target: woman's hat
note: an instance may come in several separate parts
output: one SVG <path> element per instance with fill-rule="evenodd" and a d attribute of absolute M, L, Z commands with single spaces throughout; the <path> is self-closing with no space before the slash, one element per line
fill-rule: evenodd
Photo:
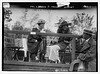
<path fill-rule="evenodd" d="M 45 20 L 41 19 L 36 23 L 39 24 L 45 24 Z"/>
<path fill-rule="evenodd" d="M 64 21 L 60 24 L 66 26 L 71 25 L 71 23 L 66 22 L 68 21 Z"/>

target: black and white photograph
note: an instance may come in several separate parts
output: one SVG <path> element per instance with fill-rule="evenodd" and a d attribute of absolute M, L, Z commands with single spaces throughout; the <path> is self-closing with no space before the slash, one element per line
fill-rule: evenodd
<path fill-rule="evenodd" d="M 2 2 L 2 53 L 2 71 L 5 72 L 33 72 L 84 72 L 98 72 L 98 2 L 69 2 L 65 1 L 67 2 Z"/>

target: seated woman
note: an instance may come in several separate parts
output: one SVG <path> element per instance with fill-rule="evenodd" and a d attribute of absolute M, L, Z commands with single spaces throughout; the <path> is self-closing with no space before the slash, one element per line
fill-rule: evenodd
<path fill-rule="evenodd" d="M 45 57 L 49 59 L 49 60 L 56 61 L 60 62 L 59 55 L 59 50 L 64 50 L 68 44 L 69 41 L 71 41 L 71 38 L 69 37 L 59 37 L 58 43 L 54 45 L 50 46 L 47 46 L 47 49 Z M 70 34 L 70 30 L 68 26 L 72 24 L 70 23 L 65 22 L 67 21 L 63 21 L 59 27 L 57 33 L 66 34 Z"/>

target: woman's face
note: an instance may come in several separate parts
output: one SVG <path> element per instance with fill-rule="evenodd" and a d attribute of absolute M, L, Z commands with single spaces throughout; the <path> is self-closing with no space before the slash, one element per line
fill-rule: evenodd
<path fill-rule="evenodd" d="M 41 23 L 39 26 L 40 29 L 43 29 L 44 27 L 44 23 Z"/>
<path fill-rule="evenodd" d="M 68 27 L 67 26 L 63 26 L 63 30 L 66 30 Z"/>

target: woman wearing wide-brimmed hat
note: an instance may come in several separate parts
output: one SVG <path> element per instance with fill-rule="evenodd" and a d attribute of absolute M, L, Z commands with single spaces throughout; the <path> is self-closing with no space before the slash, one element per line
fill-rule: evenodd
<path fill-rule="evenodd" d="M 40 58 L 37 58 L 38 54 L 40 48 L 43 49 L 41 44 L 42 40 L 43 37 L 39 35 L 35 35 L 29 34 L 28 39 L 28 44 L 27 42 L 28 46 L 28 50 L 30 54 L 31 61 L 39 59 L 40 61 Z M 38 27 L 36 28 L 32 28 L 32 32 L 45 32 L 44 28 L 45 20 L 41 19 L 37 22 Z M 39 56 L 40 56 L 40 55 L 39 54 Z"/>
<path fill-rule="evenodd" d="M 59 37 L 58 42 L 57 44 L 50 46 L 47 47 L 47 51 L 45 57 L 52 61 L 57 62 L 57 61 L 60 62 L 59 54 L 59 50 L 63 50 L 67 47 L 65 46 L 68 46 L 69 42 L 71 39 L 70 37 Z M 70 30 L 68 26 L 72 24 L 67 22 L 68 21 L 63 21 L 60 25 L 58 29 L 57 33 L 66 34 L 70 34 Z"/>

